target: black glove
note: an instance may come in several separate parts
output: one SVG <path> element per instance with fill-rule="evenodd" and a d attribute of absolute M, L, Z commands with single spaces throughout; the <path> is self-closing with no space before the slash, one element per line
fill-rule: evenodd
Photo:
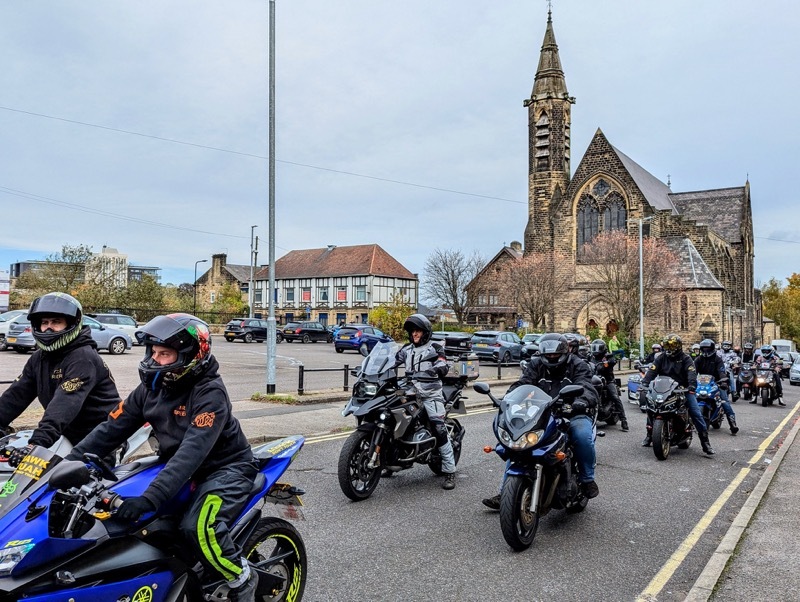
<path fill-rule="evenodd" d="M 154 505 L 146 497 L 132 497 L 132 498 L 125 499 L 116 512 L 116 516 L 121 519 L 135 522 L 144 514 L 154 511 L 155 509 Z"/>
<path fill-rule="evenodd" d="M 587 403 L 584 401 L 579 399 L 572 402 L 571 405 L 573 415 L 585 414 L 588 407 Z"/>
<path fill-rule="evenodd" d="M 4 453 L 8 458 L 8 465 L 13 468 L 15 468 L 20 464 L 24 457 L 30 454 L 34 446 L 29 444 L 21 448 L 9 447 L 5 449 Z"/>
<path fill-rule="evenodd" d="M 720 390 L 727 391 L 729 387 L 729 383 L 724 381 L 721 381 L 718 383 Z"/>
<path fill-rule="evenodd" d="M 646 391 L 643 387 L 639 392 L 639 402 L 640 406 L 645 405 L 646 405 L 647 401 L 647 396 Z"/>

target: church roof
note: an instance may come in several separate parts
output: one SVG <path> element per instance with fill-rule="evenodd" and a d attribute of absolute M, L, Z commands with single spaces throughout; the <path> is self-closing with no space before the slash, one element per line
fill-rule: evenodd
<path fill-rule="evenodd" d="M 569 98 L 563 70 L 561 64 L 552 24 L 551 12 L 548 12 L 548 18 L 546 30 L 540 53 L 539 62 L 532 91 L 531 100 L 537 100 L 545 98 Z"/>
<path fill-rule="evenodd" d="M 670 210 L 673 214 L 677 214 L 678 212 L 670 197 L 671 191 L 669 187 L 611 144 L 611 147 L 617 155 L 649 204 L 656 210 Z"/>
<path fill-rule="evenodd" d="M 688 289 L 724 289 L 723 285 L 718 280 L 693 244 L 690 239 L 686 238 L 673 237 L 665 239 L 665 243 L 678 257 L 677 273 L 682 285 Z"/>
<path fill-rule="evenodd" d="M 679 193 L 672 193 L 670 197 L 681 214 L 694 220 L 699 224 L 705 224 L 729 243 L 736 243 L 741 242 L 741 224 L 743 211 L 746 201 L 746 191 L 744 186 L 738 187 Z"/>

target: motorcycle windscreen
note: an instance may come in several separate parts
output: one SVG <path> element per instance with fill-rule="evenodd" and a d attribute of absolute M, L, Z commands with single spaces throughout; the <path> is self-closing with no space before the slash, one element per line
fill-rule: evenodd
<path fill-rule="evenodd" d="M 714 378 L 709 375 L 698 375 L 697 382 L 698 386 L 702 386 L 710 388 L 713 388 L 715 384 Z"/>
<path fill-rule="evenodd" d="M 24 457 L 7 482 L 3 484 L 0 490 L 0 516 L 4 515 L 21 501 L 25 499 L 38 489 L 44 486 L 48 480 L 52 469 L 61 461 L 60 457 L 46 448 L 35 446 L 31 453 Z"/>
<path fill-rule="evenodd" d="M 678 383 L 670 377 L 666 376 L 659 376 L 654 379 L 650 385 L 650 390 L 658 395 L 667 395 L 674 389 L 678 387 Z"/>
<path fill-rule="evenodd" d="M 396 360 L 396 354 L 400 347 L 398 343 L 394 342 L 382 342 L 375 345 L 369 355 L 363 360 L 361 374 L 366 376 L 373 375 L 378 375 L 389 369 L 393 368 Z"/>
<path fill-rule="evenodd" d="M 541 389 L 532 385 L 523 385 L 508 393 L 501 401 L 501 410 L 506 428 L 512 436 L 516 437 L 524 432 L 535 428 L 541 423 L 541 428 L 545 427 L 548 416 L 547 410 L 552 404 L 552 398 Z"/>

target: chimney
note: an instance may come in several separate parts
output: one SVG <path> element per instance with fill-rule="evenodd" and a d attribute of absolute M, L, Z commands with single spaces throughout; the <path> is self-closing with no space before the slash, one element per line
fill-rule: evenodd
<path fill-rule="evenodd" d="M 510 247 L 514 250 L 518 252 L 522 252 L 522 244 L 518 241 L 513 241 L 510 243 Z"/>

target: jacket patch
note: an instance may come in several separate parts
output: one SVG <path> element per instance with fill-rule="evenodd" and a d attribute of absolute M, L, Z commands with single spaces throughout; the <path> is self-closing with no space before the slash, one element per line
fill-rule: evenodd
<path fill-rule="evenodd" d="M 70 393 L 78 391 L 83 385 L 85 383 L 77 377 L 61 383 L 61 387 L 65 392 Z"/>
<path fill-rule="evenodd" d="M 61 368 L 57 366 L 53 371 L 51 375 L 51 379 L 55 380 L 59 380 L 63 379 L 63 373 Z"/>
<path fill-rule="evenodd" d="M 117 407 L 112 411 L 111 411 L 109 415 L 112 419 L 116 420 L 117 419 L 123 414 L 124 410 L 124 400 L 121 400 Z"/>
<path fill-rule="evenodd" d="M 213 425 L 215 417 L 215 412 L 205 412 L 195 417 L 193 425 L 199 428 L 205 428 L 210 427 Z"/>
<path fill-rule="evenodd" d="M 186 409 L 185 405 L 181 405 L 174 409 L 173 412 L 174 415 L 184 417 L 188 414 L 186 414 Z"/>

